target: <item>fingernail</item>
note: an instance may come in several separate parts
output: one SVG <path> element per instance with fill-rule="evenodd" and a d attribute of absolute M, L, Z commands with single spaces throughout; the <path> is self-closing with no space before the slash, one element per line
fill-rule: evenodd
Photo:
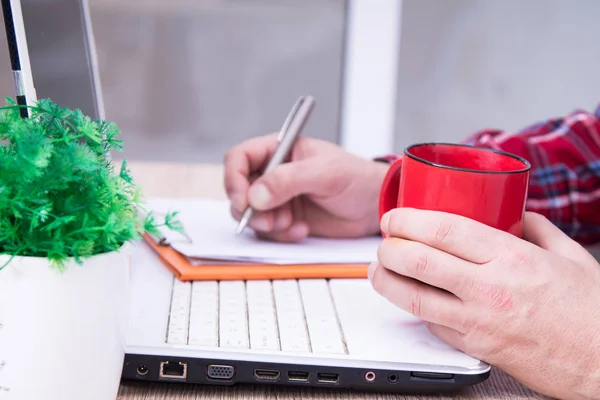
<path fill-rule="evenodd" d="M 375 272 L 378 267 L 378 263 L 376 262 L 374 262 L 370 264 L 368 268 L 368 278 L 371 282 L 373 278 Z"/>
<path fill-rule="evenodd" d="M 383 232 L 387 234 L 389 233 L 389 221 L 390 219 L 389 212 L 383 215 L 380 226 Z"/>
<path fill-rule="evenodd" d="M 275 229 L 279 230 L 283 230 L 289 227 L 289 226 L 291 222 L 291 216 L 287 213 L 281 213 L 276 217 L 275 224 Z"/>
<path fill-rule="evenodd" d="M 270 230 L 270 228 L 268 222 L 265 217 L 259 215 L 251 218 L 250 223 L 249 221 L 249 226 L 256 230 L 265 232 Z"/>
<path fill-rule="evenodd" d="M 252 206 L 257 208 L 262 209 L 268 208 L 269 204 L 271 201 L 271 195 L 269 191 L 265 185 L 259 183 L 254 185 L 250 188 L 248 196 L 249 196 L 249 201 L 252 205 Z"/>
<path fill-rule="evenodd" d="M 244 204 L 245 200 L 243 195 L 237 194 L 232 196 L 231 201 L 232 205 L 236 211 L 237 211 L 241 213 L 244 211 Z"/>
<path fill-rule="evenodd" d="M 304 224 L 299 224 L 292 226 L 289 231 L 289 235 L 296 239 L 301 239 L 308 235 L 308 229 L 306 225 Z"/>

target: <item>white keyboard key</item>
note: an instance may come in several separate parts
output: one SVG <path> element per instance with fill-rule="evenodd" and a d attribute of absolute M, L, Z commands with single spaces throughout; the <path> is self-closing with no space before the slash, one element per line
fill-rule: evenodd
<path fill-rule="evenodd" d="M 252 349 L 273 350 L 280 350 L 274 303 L 272 289 L 270 281 L 247 281 L 246 286 L 246 292 L 248 308 L 248 314 L 250 338 L 250 346 Z"/>
<path fill-rule="evenodd" d="M 174 280 L 171 306 L 169 320 L 167 339 L 167 343 L 172 344 L 187 344 L 189 321 L 191 289 L 191 282 L 183 282 L 177 279 Z"/>
<path fill-rule="evenodd" d="M 191 283 L 174 279 L 171 307 L 168 323 L 167 342 L 171 344 L 262 350 L 314 353 L 347 354 L 344 337 L 341 333 L 336 312 L 326 280 L 277 280 L 272 283 L 268 280 L 260 281 L 202 281 Z"/>
<path fill-rule="evenodd" d="M 216 281 L 201 281 L 192 283 L 189 336 L 188 342 L 190 345 L 218 347 L 218 285 Z"/>
<path fill-rule="evenodd" d="M 273 290 L 275 302 L 281 346 L 281 351 L 310 352 L 309 340 L 305 323 L 302 302 L 296 280 L 278 280 L 273 282 Z"/>
<path fill-rule="evenodd" d="M 328 353 L 345 354 L 346 352 L 339 326 L 336 311 L 333 305 L 327 281 L 322 279 L 317 279 L 313 280 L 300 280 L 299 285 L 304 307 L 306 321 L 313 353 Z"/>
<path fill-rule="evenodd" d="M 241 348 L 248 348 L 249 346 L 247 319 L 246 292 L 244 281 L 221 281 L 219 284 L 219 343 L 220 347 Z"/>

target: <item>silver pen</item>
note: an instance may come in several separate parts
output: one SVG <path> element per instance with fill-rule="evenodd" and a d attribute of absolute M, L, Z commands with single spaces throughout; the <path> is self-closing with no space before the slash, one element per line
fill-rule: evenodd
<path fill-rule="evenodd" d="M 301 96 L 293 106 L 284 123 L 279 133 L 278 139 L 278 145 L 263 173 L 264 174 L 271 171 L 277 166 L 285 162 L 289 155 L 297 139 L 305 125 L 315 104 L 315 99 L 311 96 Z M 252 207 L 247 207 L 243 214 L 237 229 L 237 234 L 241 234 L 247 225 L 252 216 L 253 212 Z"/>

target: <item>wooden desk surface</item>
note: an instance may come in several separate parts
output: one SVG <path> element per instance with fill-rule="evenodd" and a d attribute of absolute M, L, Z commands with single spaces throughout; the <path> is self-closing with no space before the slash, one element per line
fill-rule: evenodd
<path fill-rule="evenodd" d="M 287 388 L 265 385 L 226 387 L 161 383 L 142 383 L 126 381 L 122 382 L 118 400 L 155 400 L 170 399 L 200 400 L 236 398 L 243 399 L 342 399 L 387 399 L 444 399 L 448 398 L 459 399 L 537 399 L 544 398 L 527 389 L 502 372 L 493 368 L 490 378 L 481 384 L 451 395 L 425 396 L 406 396 L 394 394 L 362 393 L 345 392 L 331 389 Z M 137 182 L 143 186 L 146 197 L 206 197 L 218 199 L 226 198 L 222 176 L 222 168 L 216 165 L 151 163 L 132 163 L 130 168 Z"/>

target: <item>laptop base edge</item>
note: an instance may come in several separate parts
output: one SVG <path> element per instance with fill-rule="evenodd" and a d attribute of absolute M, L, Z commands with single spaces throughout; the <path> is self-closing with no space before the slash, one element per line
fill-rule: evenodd
<path fill-rule="evenodd" d="M 191 357 L 170 357 L 136 354 L 127 354 L 123 366 L 122 379 L 132 381 L 163 382 L 230 386 L 238 384 L 266 384 L 284 386 L 334 388 L 358 391 L 408 393 L 428 393 L 453 392 L 485 381 L 490 375 L 490 370 L 474 374 L 454 374 L 413 371 L 399 371 L 384 369 L 372 369 L 310 365 L 298 365 L 282 363 L 246 361 L 226 359 L 210 359 Z"/>

